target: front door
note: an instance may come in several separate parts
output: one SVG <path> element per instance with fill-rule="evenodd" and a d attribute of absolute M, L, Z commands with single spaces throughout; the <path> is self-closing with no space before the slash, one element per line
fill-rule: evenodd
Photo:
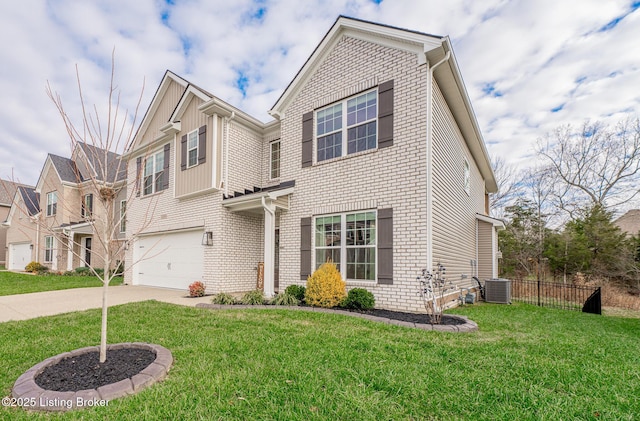
<path fill-rule="evenodd" d="M 87 237 L 86 239 L 85 237 L 84 257 L 85 267 L 89 267 L 91 264 L 91 253 L 92 239 L 91 237 Z"/>
<path fill-rule="evenodd" d="M 280 232 L 278 228 L 276 228 L 274 238 L 275 238 L 274 253 L 274 290 L 278 292 L 279 286 L 279 252 Z"/>

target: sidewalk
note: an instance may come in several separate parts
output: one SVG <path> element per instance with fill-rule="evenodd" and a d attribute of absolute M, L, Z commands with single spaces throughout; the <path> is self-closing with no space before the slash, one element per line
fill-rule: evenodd
<path fill-rule="evenodd" d="M 94 287 L 90 288 L 81 288 L 4 296 L 0 296 L 0 323 L 12 320 L 25 320 L 33 318 L 102 307 L 102 287 Z M 108 306 L 151 300 L 155 300 L 163 302 L 188 306 L 194 306 L 199 303 L 207 303 L 211 302 L 211 297 L 189 298 L 187 291 L 139 286 L 122 285 L 109 287 L 108 294 Z"/>

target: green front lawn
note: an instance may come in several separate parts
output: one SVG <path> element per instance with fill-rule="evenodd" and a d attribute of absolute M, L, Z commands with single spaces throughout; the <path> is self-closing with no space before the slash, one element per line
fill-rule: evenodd
<path fill-rule="evenodd" d="M 65 289 L 102 286 L 102 282 L 97 278 L 90 276 L 69 276 L 47 275 L 34 275 L 22 273 L 6 272 L 0 272 L 0 296 Z M 110 284 L 112 286 L 122 284 L 122 277 L 115 277 Z"/>
<path fill-rule="evenodd" d="M 455 310 L 480 324 L 480 332 L 465 334 L 431 332 L 392 326 L 339 315 L 278 310 L 241 310 L 213 311 L 154 302 L 121 305 L 110 309 L 110 343 L 140 341 L 160 344 L 172 350 L 175 361 L 168 378 L 137 395 L 112 401 L 106 407 L 60 414 L 32 414 L 12 408 L 0 409 L 0 419 L 117 419 L 121 420 L 162 419 L 244 420 L 253 419 L 286 420 L 410 420 L 494 419 L 501 420 L 615 419 L 632 421 L 640 412 L 640 320 L 607 317 L 527 306 L 476 305 Z M 55 354 L 99 343 L 100 310 L 90 311 L 2 324 L 0 328 L 0 395 L 8 395 L 15 379 L 33 365 Z"/>

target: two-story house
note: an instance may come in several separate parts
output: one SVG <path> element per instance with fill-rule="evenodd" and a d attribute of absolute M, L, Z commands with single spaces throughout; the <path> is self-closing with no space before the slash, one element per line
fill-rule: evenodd
<path fill-rule="evenodd" d="M 52 154 L 48 155 L 35 188 L 20 188 L 15 196 L 7 223 L 8 227 L 9 269 L 24 270 L 24 261 L 37 261 L 56 271 L 72 270 L 82 266 L 104 267 L 104 248 L 99 241 L 95 241 L 95 230 L 101 230 L 108 218 L 119 222 L 126 211 L 126 166 L 117 154 L 83 143 L 77 143 L 69 159 Z M 105 209 L 100 198 L 102 186 L 114 186 L 118 192 L 114 209 Z M 116 241 L 124 241 L 126 221 L 111 238 Z M 111 261 L 124 260 L 121 254 Z"/>
<path fill-rule="evenodd" d="M 33 186 L 28 186 L 8 180 L 0 180 L 0 265 L 10 268 L 18 264 L 28 257 L 25 251 L 30 252 L 29 245 L 18 247 L 18 253 L 14 252 L 16 257 L 15 261 L 6 260 L 9 253 L 9 245 L 7 241 L 7 236 L 9 224 L 6 222 L 9 217 L 13 201 L 19 191 L 20 193 L 19 199 L 26 190 L 33 190 Z M 16 247 L 15 243 L 12 248 Z"/>
<path fill-rule="evenodd" d="M 416 279 L 422 268 L 432 268 L 439 262 L 447 268 L 448 279 L 461 286 L 471 286 L 471 277 L 489 278 L 497 276 L 497 230 L 503 223 L 488 216 L 488 194 L 498 189 L 487 154 L 449 39 L 340 16 L 272 108 L 273 121 L 264 124 L 169 71 L 165 74 L 128 152 L 130 182 L 137 182 L 137 192 L 128 209 L 127 235 L 137 234 L 126 256 L 127 267 L 134 265 L 125 282 L 184 289 L 195 280 L 204 280 L 210 293 L 254 290 L 260 277 L 267 296 L 292 284 L 304 284 L 308 275 L 329 258 L 336 263 L 349 288 L 362 286 L 374 293 L 378 307 L 416 311 L 421 309 Z"/>

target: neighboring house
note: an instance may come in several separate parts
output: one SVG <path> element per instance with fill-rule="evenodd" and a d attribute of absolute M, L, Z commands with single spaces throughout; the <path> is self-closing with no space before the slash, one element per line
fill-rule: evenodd
<path fill-rule="evenodd" d="M 627 236 L 638 235 L 640 232 L 640 209 L 633 209 L 628 211 L 623 215 L 613 221 L 613 224 L 620 228 Z"/>
<path fill-rule="evenodd" d="M 194 280 L 203 280 L 209 293 L 255 290 L 259 277 L 263 277 L 265 294 L 270 295 L 292 284 L 304 284 L 308 275 L 330 257 L 338 266 L 349 287 L 364 287 L 373 293 L 380 308 L 421 311 L 416 278 L 423 269 L 442 263 L 447 269 L 447 279 L 463 287 L 472 286 L 471 276 L 497 277 L 497 230 L 503 222 L 489 217 L 488 194 L 497 190 L 495 177 L 448 38 L 340 17 L 269 112 L 276 120 L 264 124 L 167 70 L 127 154 L 130 183 L 137 183 L 137 192 L 127 211 L 127 234 L 133 241 L 126 256 L 127 268 L 136 263 L 124 282 L 184 289 Z"/>
<path fill-rule="evenodd" d="M 16 192 L 20 186 L 29 187 L 18 183 L 6 180 L 0 180 L 0 265 L 7 265 L 6 258 L 8 247 L 6 240 L 8 227 L 4 223 L 8 217 L 13 199 L 15 196 Z"/>
<path fill-rule="evenodd" d="M 48 154 L 35 189 L 20 188 L 14 199 L 7 223 L 9 225 L 8 234 L 10 269 L 23 270 L 25 257 L 29 256 L 28 261 L 37 261 L 56 271 L 71 270 L 81 266 L 103 267 L 104 249 L 99 242 L 94 240 L 94 230 L 100 229 L 107 216 L 118 221 L 120 216 L 120 202 L 126 200 L 126 171 L 125 164 L 121 162 L 119 155 L 80 142 L 74 149 L 71 158 Z M 95 186 L 115 186 L 120 189 L 116 209 L 109 210 L 110 216 L 100 202 L 100 192 Z M 124 230 L 115 234 L 115 241 L 124 241 Z M 91 180 L 98 180 L 96 184 Z"/>

